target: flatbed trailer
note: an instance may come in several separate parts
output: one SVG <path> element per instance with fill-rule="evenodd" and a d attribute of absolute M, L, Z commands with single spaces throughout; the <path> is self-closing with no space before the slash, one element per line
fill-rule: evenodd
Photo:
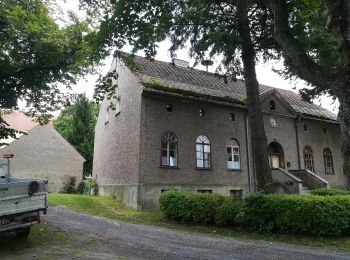
<path fill-rule="evenodd" d="M 15 233 L 19 237 L 26 237 L 29 235 L 31 226 L 40 222 L 40 213 L 46 214 L 48 203 L 47 198 L 48 184 L 47 180 L 37 179 L 19 179 L 10 177 L 10 160 L 13 156 L 12 154 L 3 155 L 4 160 L 0 164 L 0 232 L 8 232 Z"/>

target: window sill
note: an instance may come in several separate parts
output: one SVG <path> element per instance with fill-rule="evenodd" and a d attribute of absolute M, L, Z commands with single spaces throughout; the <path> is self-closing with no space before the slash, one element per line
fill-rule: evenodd
<path fill-rule="evenodd" d="M 159 168 L 166 169 L 181 169 L 177 166 L 159 166 Z"/>
<path fill-rule="evenodd" d="M 203 168 L 197 167 L 194 169 L 199 170 L 204 170 L 208 171 L 209 169 L 209 171 L 214 169 L 210 168 Z"/>
<path fill-rule="evenodd" d="M 237 169 L 226 168 L 228 169 L 225 170 L 230 171 L 242 171 L 242 169 L 241 168 Z"/>

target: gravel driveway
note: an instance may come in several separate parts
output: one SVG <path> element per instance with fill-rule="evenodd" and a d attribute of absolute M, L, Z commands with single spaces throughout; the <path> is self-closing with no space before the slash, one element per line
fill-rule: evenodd
<path fill-rule="evenodd" d="M 69 230 L 78 233 L 95 236 L 103 246 L 109 249 L 102 253 L 100 252 L 90 256 L 95 259 L 109 259 L 116 255 L 125 257 L 129 259 L 237 259 L 343 259 L 350 259 L 350 254 L 315 248 L 262 241 L 248 241 L 231 238 L 227 238 L 203 234 L 196 234 L 172 230 L 160 227 L 143 225 L 107 219 L 74 212 L 62 206 L 50 207 L 47 215 L 42 219 L 48 224 L 65 230 Z"/>

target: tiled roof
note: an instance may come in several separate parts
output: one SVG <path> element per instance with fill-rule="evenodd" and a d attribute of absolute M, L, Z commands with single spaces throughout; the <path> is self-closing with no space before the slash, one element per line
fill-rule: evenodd
<path fill-rule="evenodd" d="M 134 61 L 137 69 L 136 70 L 137 75 L 143 80 L 145 80 L 150 77 L 162 80 L 169 88 L 185 91 L 189 91 L 215 97 L 229 97 L 240 100 L 244 100 L 246 98 L 246 94 L 244 81 L 240 80 L 235 81 L 229 80 L 225 82 L 224 77 L 217 74 L 191 68 L 187 67 L 178 67 L 171 63 L 155 60 L 150 60 L 146 58 L 138 56 L 135 56 Z M 272 89 L 275 89 L 291 106 L 295 112 L 309 116 L 332 120 L 337 120 L 337 116 L 333 113 L 315 104 L 303 100 L 301 96 L 292 91 L 260 85 L 260 94 L 263 94 Z"/>
<path fill-rule="evenodd" d="M 27 116 L 24 113 L 15 111 L 16 112 L 14 112 L 7 114 L 4 115 L 3 118 L 8 125 L 9 123 L 9 128 L 15 129 L 15 130 L 19 131 L 26 132 L 38 125 L 38 122 L 32 121 L 35 119 L 34 118 Z"/>

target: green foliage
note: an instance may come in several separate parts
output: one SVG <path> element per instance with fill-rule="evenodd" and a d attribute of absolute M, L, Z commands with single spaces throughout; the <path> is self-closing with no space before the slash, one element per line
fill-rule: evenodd
<path fill-rule="evenodd" d="M 72 194 L 76 192 L 75 185 L 76 187 L 76 177 L 72 177 L 74 176 L 70 177 L 69 176 L 69 180 L 63 184 L 63 187 L 62 191 L 63 193 Z"/>
<path fill-rule="evenodd" d="M 61 27 L 50 15 L 52 2 L 44 0 L 33 0 L 29 1 L 19 0 L 0 0 L 0 110 L 7 109 L 16 109 L 18 100 L 21 99 L 26 102 L 27 109 L 31 115 L 37 114 L 40 123 L 47 123 L 51 112 L 60 109 L 70 97 L 61 93 L 58 82 L 69 88 L 71 83 L 75 83 L 77 78 L 92 70 L 92 69 L 106 53 L 101 47 L 99 40 L 91 29 L 89 21 L 80 21 L 72 12 L 65 20 L 65 24 Z M 12 132 L 7 131 L 0 115 L 0 137 L 11 136 Z"/>
<path fill-rule="evenodd" d="M 98 191 L 98 186 L 95 180 L 91 178 L 87 178 L 89 179 L 83 180 L 82 180 L 78 185 L 77 193 L 81 194 L 90 195 L 97 195 Z"/>
<path fill-rule="evenodd" d="M 345 190 L 335 189 L 320 188 L 311 191 L 311 194 L 316 195 L 323 196 L 327 196 L 344 195 L 350 195 L 350 192 Z"/>
<path fill-rule="evenodd" d="M 84 174 L 87 176 L 91 174 L 92 168 L 93 155 L 94 141 L 94 130 L 99 110 L 99 105 L 94 102 L 88 100 L 85 95 L 80 95 L 74 104 L 65 108 L 54 122 L 54 126 L 57 131 L 71 144 L 75 147 L 75 149 L 87 160 L 84 164 Z"/>
<path fill-rule="evenodd" d="M 239 202 L 233 198 L 227 197 L 217 194 L 190 192 L 176 191 L 167 191 L 162 193 L 159 200 L 160 204 L 160 208 L 168 218 L 179 221 L 195 224 L 213 224 L 215 223 L 219 225 L 234 225 L 235 215 L 231 215 L 238 212 L 239 206 Z"/>
<path fill-rule="evenodd" d="M 345 234 L 349 231 L 350 213 L 350 198 L 347 196 L 337 196 L 331 197 L 293 195 L 273 195 L 253 194 L 245 199 L 240 218 L 240 222 L 243 227 L 249 230 L 264 232 L 270 232 L 274 231 L 283 232 L 301 233 L 319 235 L 337 236 Z"/>

